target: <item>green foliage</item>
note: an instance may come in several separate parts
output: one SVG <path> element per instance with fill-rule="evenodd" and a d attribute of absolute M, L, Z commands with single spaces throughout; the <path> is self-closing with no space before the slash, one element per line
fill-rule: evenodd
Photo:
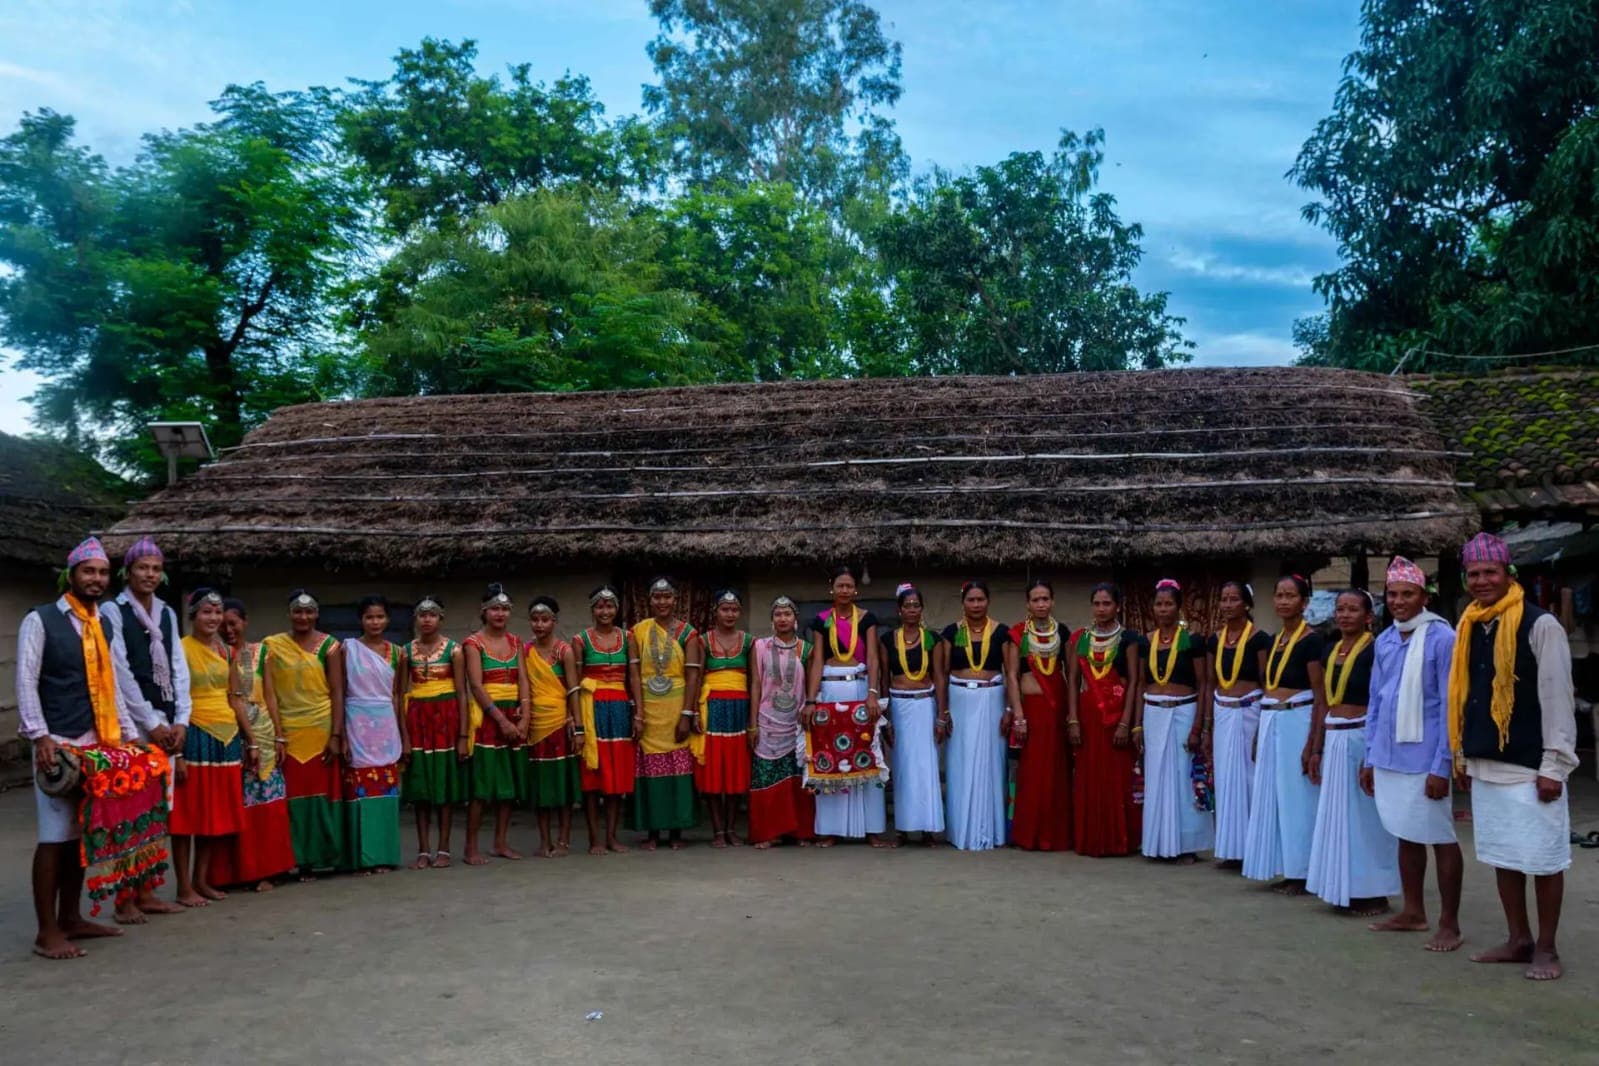
<path fill-rule="evenodd" d="M 1095 192 L 1104 133 L 1096 129 L 1083 138 L 1067 132 L 1052 158 L 1037 152 L 1013 154 L 999 164 L 958 178 L 940 172 L 919 186 L 911 202 L 877 229 L 876 240 L 891 293 L 876 305 L 869 293 L 857 292 L 850 302 L 853 328 L 863 339 L 864 365 L 877 372 L 907 362 L 910 372 L 1008 374 L 1158 367 L 1189 358 L 1178 331 L 1182 320 L 1166 314 L 1166 293 L 1141 294 L 1130 279 L 1140 256 L 1141 227 L 1120 222 L 1111 195 Z"/>
<path fill-rule="evenodd" d="M 1329 307 L 1324 321 L 1307 323 L 1296 334 L 1307 363 L 1390 370 L 1411 347 L 1477 354 L 1514 354 L 1599 342 L 1599 48 L 1599 10 L 1587 0 L 1468 0 L 1442 5 L 1403 0 L 1365 0 L 1361 48 L 1348 57 L 1333 108 L 1303 147 L 1290 176 L 1321 199 L 1305 208 L 1305 217 L 1336 237 L 1344 265 L 1315 282 Z M 1406 369 L 1461 369 L 1421 353 L 1406 362 Z"/>
<path fill-rule="evenodd" d="M 881 195 L 907 168 L 893 122 L 878 110 L 893 106 L 900 94 L 900 45 L 886 38 L 875 10 L 859 0 L 650 0 L 650 9 L 664 30 L 647 48 L 661 83 L 645 87 L 645 107 L 657 116 L 673 145 L 677 174 L 699 185 L 759 183 L 792 185 L 805 203 L 841 213 L 852 201 Z"/>
<path fill-rule="evenodd" d="M 619 199 L 578 189 L 546 190 L 515 197 L 481 210 L 450 230 L 430 233 L 399 253 L 401 273 L 420 279 L 387 323 L 375 324 L 363 334 L 365 389 L 380 394 L 456 393 L 641 387 L 709 380 L 718 375 L 705 345 L 695 339 L 696 300 L 690 294 L 662 286 L 653 260 L 661 236 L 649 218 L 633 216 Z"/>
<path fill-rule="evenodd" d="M 186 130 L 148 135 L 134 164 L 115 170 L 74 141 L 73 120 L 47 111 L 24 115 L 18 130 L 0 142 L 0 259 L 12 272 L 0 280 L 0 338 L 23 354 L 19 364 L 46 379 L 35 400 L 39 420 L 71 439 L 94 439 L 123 469 L 153 471 L 158 464 L 143 427 L 157 418 L 206 421 L 218 446 L 231 445 L 274 405 L 316 397 L 331 376 L 309 356 L 325 333 L 327 289 L 342 274 L 356 239 L 357 208 L 347 187 L 321 158 L 327 115 L 312 99 L 293 94 L 275 96 L 254 85 L 230 88 L 213 106 L 218 120 Z"/>
<path fill-rule="evenodd" d="M 510 67 L 508 83 L 475 73 L 476 45 L 471 39 L 457 43 L 426 38 L 418 49 L 402 49 L 395 57 L 395 73 L 384 81 L 357 81 L 358 91 L 340 94 L 338 123 L 345 144 L 375 189 L 388 230 L 404 236 L 419 227 L 446 228 L 479 208 L 547 186 L 575 182 L 614 190 L 646 182 L 652 174 L 656 148 L 649 130 L 629 118 L 610 126 L 585 77 L 562 76 L 551 87 L 534 81 L 527 63 Z"/>

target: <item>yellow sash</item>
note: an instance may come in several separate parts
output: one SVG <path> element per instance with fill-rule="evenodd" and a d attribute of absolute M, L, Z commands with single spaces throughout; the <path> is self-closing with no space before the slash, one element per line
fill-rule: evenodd
<path fill-rule="evenodd" d="M 685 748 L 687 744 L 677 742 L 675 734 L 678 719 L 684 707 L 684 669 L 685 659 L 682 647 L 672 635 L 649 618 L 632 627 L 634 639 L 641 658 L 643 726 L 640 749 L 643 754 L 666 754 Z M 664 643 L 667 657 L 660 672 L 673 683 L 670 690 L 658 695 L 649 691 L 649 682 L 655 673 L 650 641 L 652 629 L 660 629 L 658 640 Z"/>
<path fill-rule="evenodd" d="M 599 684 L 592 679 L 586 678 L 580 684 L 581 691 L 579 695 L 580 717 L 584 732 L 581 748 L 581 753 L 584 767 L 591 771 L 597 771 L 599 767 L 599 751 L 594 712 L 594 694 L 597 690 Z"/>
<path fill-rule="evenodd" d="M 529 743 L 536 744 L 564 728 L 567 719 L 565 687 L 562 680 L 535 647 L 530 644 L 525 658 L 527 674 L 531 685 L 532 707 L 532 720 Z"/>
<path fill-rule="evenodd" d="M 708 672 L 701 686 L 698 703 L 702 730 L 690 733 L 689 745 L 697 762 L 703 764 L 705 760 L 706 739 L 709 725 L 708 703 L 711 691 L 736 692 L 747 695 L 749 691 L 747 671 L 742 669 L 716 669 Z"/>
<path fill-rule="evenodd" d="M 513 712 L 520 696 L 517 684 L 506 682 L 484 682 L 484 692 L 493 704 L 509 703 Z M 481 726 L 484 719 L 483 709 L 473 699 L 472 703 L 470 725 L 471 731 L 468 749 L 469 756 L 475 748 L 475 734 Z"/>
<path fill-rule="evenodd" d="M 181 642 L 189 672 L 192 709 L 190 723 L 226 746 L 239 735 L 238 720 L 228 699 L 231 666 L 228 660 L 213 648 L 188 635 Z"/>
<path fill-rule="evenodd" d="M 324 662 L 315 652 L 307 652 L 287 633 L 270 635 L 265 641 L 268 651 L 267 668 L 271 673 L 289 757 L 300 763 L 309 762 L 323 754 L 331 732 L 331 699 Z"/>

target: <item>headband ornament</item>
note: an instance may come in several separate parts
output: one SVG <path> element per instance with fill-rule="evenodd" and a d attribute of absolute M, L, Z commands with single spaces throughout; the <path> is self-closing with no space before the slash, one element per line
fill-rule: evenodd
<path fill-rule="evenodd" d="M 200 607 L 207 605 L 223 606 L 224 600 L 220 593 L 210 590 L 199 596 L 192 599 L 189 606 L 191 615 L 197 612 Z"/>
<path fill-rule="evenodd" d="M 913 583 L 909 582 L 903 582 L 898 585 L 895 591 L 896 598 L 911 592 L 916 592 L 918 591 Z"/>
<path fill-rule="evenodd" d="M 442 616 L 444 612 L 442 605 L 431 597 L 427 597 L 417 603 L 412 614 L 418 614 L 427 613 Z"/>
<path fill-rule="evenodd" d="M 726 590 L 718 599 L 718 604 L 730 603 L 742 605 L 740 597 L 732 590 Z"/>
<path fill-rule="evenodd" d="M 652 595 L 659 592 L 664 592 L 676 594 L 677 590 L 670 580 L 663 578 L 659 578 L 651 585 L 649 590 Z"/>
<path fill-rule="evenodd" d="M 301 592 L 291 603 L 291 608 L 304 608 L 319 609 L 318 601 L 308 593 Z"/>
<path fill-rule="evenodd" d="M 537 614 L 546 614 L 552 617 L 556 617 L 556 612 L 551 608 L 549 604 L 541 601 L 535 601 L 529 605 L 528 612 L 530 616 Z"/>
<path fill-rule="evenodd" d="M 791 610 L 797 610 L 795 603 L 791 598 L 786 595 L 778 595 L 771 603 L 771 611 L 774 612 L 778 609 L 785 607 Z"/>
<path fill-rule="evenodd" d="M 619 597 L 616 591 L 610 587 L 606 586 L 601 588 L 594 593 L 589 600 L 591 607 L 596 605 L 602 601 L 608 600 L 614 604 L 620 605 Z"/>
<path fill-rule="evenodd" d="M 512 605 L 512 600 L 505 592 L 501 591 L 489 597 L 481 602 L 484 607 L 495 605 L 508 607 Z"/>
<path fill-rule="evenodd" d="M 1168 590 L 1177 591 L 1181 592 L 1181 586 L 1179 582 L 1171 578 L 1163 578 L 1156 582 L 1155 589 L 1158 592 Z"/>

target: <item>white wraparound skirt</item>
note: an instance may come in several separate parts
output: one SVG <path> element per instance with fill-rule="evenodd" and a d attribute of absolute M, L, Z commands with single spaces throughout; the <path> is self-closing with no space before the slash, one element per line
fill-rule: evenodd
<path fill-rule="evenodd" d="M 1427 845 L 1457 843 L 1451 799 L 1447 796 L 1437 800 L 1427 799 L 1425 792 L 1426 773 L 1407 773 L 1379 768 L 1373 768 L 1375 803 L 1385 828 L 1398 839 Z"/>
<path fill-rule="evenodd" d="M 1213 814 L 1196 809 L 1192 776 L 1192 756 L 1185 748 L 1197 711 L 1197 703 L 1191 696 L 1181 703 L 1171 697 L 1145 697 L 1143 714 L 1144 740 L 1144 785 L 1142 852 L 1146 857 L 1169 858 L 1209 850 L 1214 840 Z"/>
<path fill-rule="evenodd" d="M 1332 720 L 1325 735 L 1321 765 L 1321 787 L 1306 883 L 1307 891 L 1338 907 L 1348 907 L 1352 899 L 1371 899 L 1401 892 L 1397 861 L 1398 841 L 1384 826 L 1374 799 L 1366 795 L 1357 781 L 1365 752 L 1364 731 L 1359 728 L 1335 728 L 1331 726 L 1363 720 Z"/>
<path fill-rule="evenodd" d="M 886 806 L 884 789 L 875 785 L 851 789 L 846 792 L 816 795 L 815 833 L 820 836 L 857 837 L 884 832 L 886 828 Z M 865 700 L 868 684 L 864 667 L 851 668 L 825 665 L 818 697 L 819 702 Z"/>
<path fill-rule="evenodd" d="M 1568 794 L 1565 790 L 1558 799 L 1549 803 L 1539 801 L 1534 781 L 1498 785 L 1474 778 L 1471 783 L 1472 819 L 1477 859 L 1491 866 L 1532 875 L 1549 875 L 1565 871 L 1571 864 L 1570 825 Z"/>

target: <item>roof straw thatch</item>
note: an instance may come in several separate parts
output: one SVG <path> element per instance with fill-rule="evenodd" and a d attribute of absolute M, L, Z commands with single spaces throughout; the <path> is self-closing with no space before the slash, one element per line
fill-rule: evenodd
<path fill-rule="evenodd" d="M 151 533 L 176 555 L 196 563 L 305 560 L 414 574 L 514 560 L 769 564 L 867 557 L 956 565 L 1098 564 L 1139 556 L 1340 553 L 1351 549 L 1438 551 L 1471 534 L 1477 514 L 1462 500 L 1449 453 L 1404 386 L 1384 377 L 1350 372 L 1277 368 L 994 377 L 796 382 L 599 393 L 482 395 L 386 399 L 286 407 L 216 464 L 137 506 L 115 532 L 124 538 Z"/>
<path fill-rule="evenodd" d="M 0 433 L 0 559 L 33 565 L 62 566 L 67 553 L 93 529 L 107 526 L 126 512 L 130 487 L 86 456 L 62 443 L 28 439 Z"/>

